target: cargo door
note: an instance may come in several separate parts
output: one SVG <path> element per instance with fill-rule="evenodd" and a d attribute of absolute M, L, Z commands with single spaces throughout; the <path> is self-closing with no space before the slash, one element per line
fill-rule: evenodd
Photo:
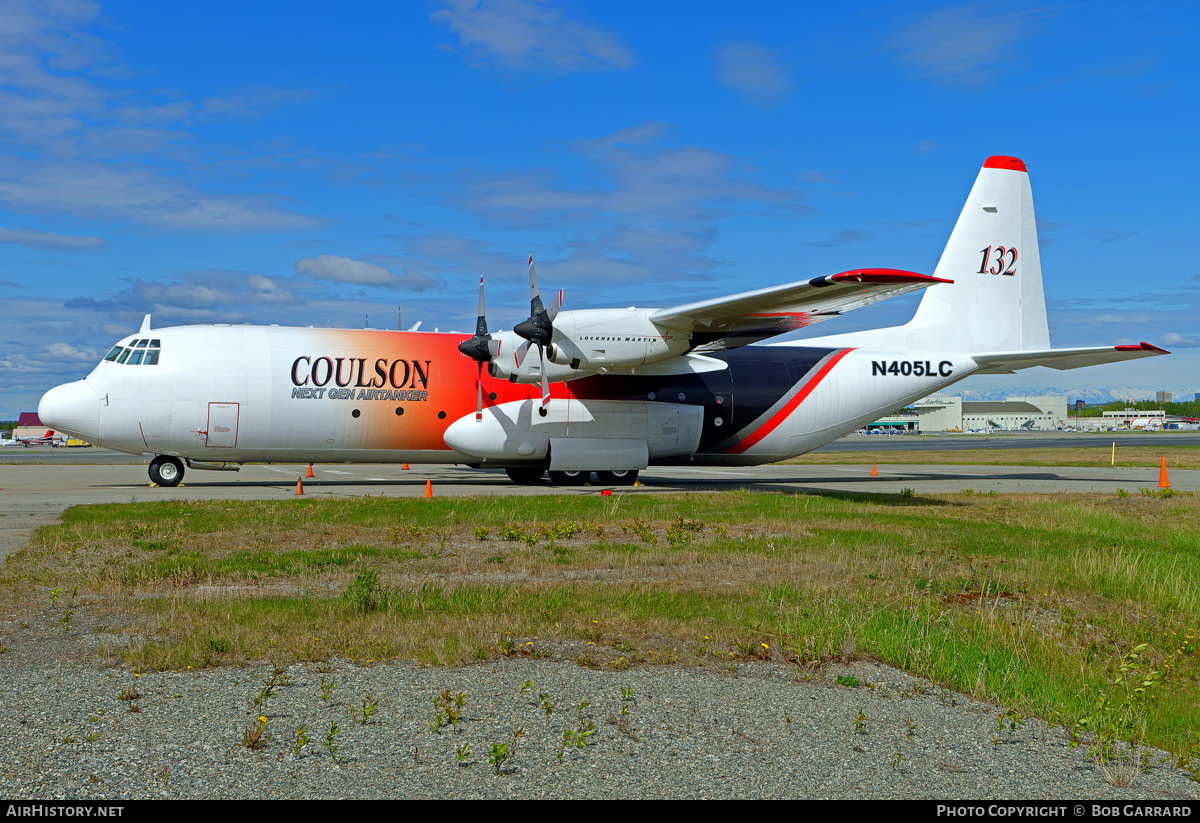
<path fill-rule="evenodd" d="M 238 403 L 220 403 L 210 402 L 208 406 L 209 410 L 206 446 L 212 448 L 235 448 L 237 443 L 238 426 L 240 407 Z"/>

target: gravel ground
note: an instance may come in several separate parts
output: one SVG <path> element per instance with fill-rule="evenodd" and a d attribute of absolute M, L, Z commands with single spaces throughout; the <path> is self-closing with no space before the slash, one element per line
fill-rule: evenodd
<path fill-rule="evenodd" d="M 1065 732 L 1035 720 L 998 732 L 999 708 L 919 682 L 902 672 L 863 660 L 811 676 L 783 662 L 737 663 L 735 670 L 644 666 L 624 671 L 598 671 L 548 657 L 517 657 L 450 670 L 401 663 L 297 665 L 285 672 L 291 681 L 257 708 L 252 703 L 273 671 L 267 666 L 135 675 L 125 667 L 103 667 L 94 662 L 101 637 L 89 631 L 82 614 L 66 635 L 50 618 L 0 624 L 7 653 L 0 655 L 0 725 L 5 756 L 0 767 L 0 796 L 35 799 L 115 798 L 251 798 L 542 797 L 701 798 L 1200 799 L 1200 786 L 1157 751 L 1129 787 L 1112 786 L 1083 749 L 1069 747 Z M 433 732 L 434 697 L 445 690 L 466 695 L 459 721 Z M 518 729 L 524 732 L 499 772 L 487 763 L 492 744 L 511 740 Z M 266 716 L 266 747 L 257 752 L 241 746 L 242 734 Z M 578 730 L 581 721 L 594 727 L 585 747 L 561 750 L 564 730 Z M 378 706 L 364 726 L 348 715 L 370 691 Z M 335 761 L 324 748 L 331 723 L 337 723 Z M 137 713 L 119 695 L 133 686 L 140 693 Z M 296 754 L 296 730 L 304 724 L 312 740 Z M 836 678 L 847 673 L 870 686 L 844 687 Z M 548 718 L 537 693 L 545 691 L 555 710 Z M 472 754 L 459 766 L 457 752 L 466 744 Z M 334 683 L 327 700 L 322 697 L 322 680 Z"/>

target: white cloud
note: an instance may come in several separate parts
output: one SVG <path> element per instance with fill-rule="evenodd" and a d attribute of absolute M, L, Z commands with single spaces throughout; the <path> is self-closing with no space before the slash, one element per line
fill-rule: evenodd
<path fill-rule="evenodd" d="M 1160 337 L 1160 342 L 1164 345 L 1185 348 L 1200 346 L 1200 338 L 1194 337 L 1186 337 L 1174 332 L 1168 332 Z"/>
<path fill-rule="evenodd" d="M 0 243 L 24 246 L 30 248 L 63 251 L 86 251 L 102 248 L 107 244 L 103 238 L 63 235 L 24 229 L 14 229 L 0 228 Z"/>
<path fill-rule="evenodd" d="M 323 224 L 319 219 L 276 208 L 262 198 L 211 194 L 195 190 L 181 182 L 143 167 L 86 161 L 63 161 L 39 162 L 9 156 L 0 160 L 0 202 L 17 211 L 47 214 L 67 213 L 79 218 L 97 220 L 119 219 L 166 229 L 231 233 L 287 230 L 316 227 Z"/>
<path fill-rule="evenodd" d="M 561 73 L 631 68 L 635 62 L 632 55 L 616 36 L 585 22 L 569 19 L 565 13 L 544 0 L 448 0 L 447 7 L 433 12 L 430 19 L 444 23 L 459 36 L 461 45 L 482 62 L 491 63 L 503 69 L 545 71 Z"/>
<path fill-rule="evenodd" d="M 992 13 L 987 6 L 966 6 L 933 13 L 897 31 L 888 44 L 889 49 L 899 51 L 898 61 L 913 68 L 921 75 L 942 83 L 972 86 L 987 83 L 1002 64 L 1015 60 L 1019 53 L 1019 47 L 1030 35 L 1039 21 L 1039 12 L 1014 12 Z"/>
<path fill-rule="evenodd" d="M 721 47 L 716 54 L 718 82 L 722 85 L 732 87 L 756 105 L 767 105 L 778 102 L 793 89 L 786 68 L 775 54 L 761 45 L 749 42 L 734 42 Z"/>
<path fill-rule="evenodd" d="M 402 276 L 382 266 L 351 258 L 332 255 L 320 255 L 315 258 L 302 258 L 296 261 L 295 266 L 297 275 L 317 280 L 325 280 L 348 284 L 406 289 L 413 291 L 420 291 L 438 286 L 438 282 L 426 276 L 414 273 L 407 273 Z"/>
<path fill-rule="evenodd" d="M 164 99 L 161 92 L 142 92 L 106 78 L 132 74 L 119 64 L 120 50 L 88 31 L 100 21 L 99 5 L 81 0 L 9 0 L 0 9 L 4 25 L 0 26 L 0 205 L 19 213 L 66 214 L 97 221 L 126 221 L 162 229 L 219 232 L 279 231 L 320 225 L 320 221 L 282 209 L 266 198 L 203 191 L 183 179 L 191 170 L 163 149 L 175 150 L 193 138 L 183 127 L 194 118 L 244 116 L 308 97 L 307 93 L 264 86 L 247 86 L 223 97 L 213 97 L 198 105 L 188 100 Z M 155 163 L 142 162 L 149 155 Z"/>
<path fill-rule="evenodd" d="M 514 217 L 545 217 L 551 214 L 576 213 L 589 219 L 600 213 L 658 221 L 712 219 L 736 206 L 797 203 L 799 191 L 757 184 L 739 175 L 735 157 L 695 146 L 663 147 L 660 142 L 670 128 L 665 124 L 647 123 L 599 138 L 577 141 L 573 146 L 577 154 L 589 162 L 595 172 L 595 185 L 566 188 L 556 184 L 551 172 L 523 172 L 468 181 L 460 205 L 467 210 Z"/>

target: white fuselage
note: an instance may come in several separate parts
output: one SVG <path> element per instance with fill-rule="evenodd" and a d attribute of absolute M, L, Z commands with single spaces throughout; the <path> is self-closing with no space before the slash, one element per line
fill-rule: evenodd
<path fill-rule="evenodd" d="M 708 357 L 678 357 L 641 373 L 600 375 L 555 385 L 547 416 L 532 413 L 540 397 L 537 387 L 483 376 L 484 413 L 475 419 L 477 364 L 456 351 L 462 335 L 377 331 L 241 326 L 189 326 L 141 332 L 117 347 L 131 350 L 139 340 L 157 345 L 156 363 L 103 361 L 86 379 L 52 389 L 38 409 L 47 426 L 123 452 L 171 456 L 205 462 L 412 462 L 510 465 L 547 460 L 552 440 L 578 460 L 755 464 L 775 461 L 811 450 L 966 376 L 976 368 L 968 355 L 811 348 L 803 346 L 751 346 Z M 582 337 L 617 337 L 598 328 Z M 607 452 L 634 456 L 600 459 Z"/>

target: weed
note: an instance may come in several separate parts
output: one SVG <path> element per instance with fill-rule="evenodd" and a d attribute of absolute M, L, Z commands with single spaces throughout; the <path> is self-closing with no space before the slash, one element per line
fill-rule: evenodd
<path fill-rule="evenodd" d="M 839 684 L 849 688 L 857 688 L 861 685 L 856 677 L 851 675 L 839 675 L 836 679 Z"/>
<path fill-rule="evenodd" d="M 590 704 L 585 700 L 580 703 L 577 710 L 577 724 L 575 729 L 565 729 L 560 747 L 556 757 L 561 761 L 567 748 L 572 746 L 578 749 L 584 749 L 588 745 L 588 740 L 595 731 L 594 721 L 585 717 L 584 711 Z"/>
<path fill-rule="evenodd" d="M 68 609 L 64 611 L 62 619 L 61 618 L 62 633 L 68 633 L 74 613 L 74 610 Z"/>
<path fill-rule="evenodd" d="M 275 695 L 275 686 L 273 681 L 268 681 L 254 700 L 252 705 L 256 708 L 260 707 L 267 700 Z"/>
<path fill-rule="evenodd" d="M 1118 499 L 1124 499 L 1128 498 L 1129 494 L 1126 490 L 1122 488 L 1118 488 L 1117 495 Z"/>
<path fill-rule="evenodd" d="M 906 719 L 906 737 L 911 740 L 914 737 L 916 725 L 913 717 L 910 714 Z"/>
<path fill-rule="evenodd" d="M 452 695 L 449 690 L 445 690 L 433 698 L 434 708 L 434 718 L 429 724 L 432 731 L 439 732 L 442 727 L 447 725 L 454 726 L 461 718 L 461 713 L 468 693 L 459 693 Z"/>
<path fill-rule="evenodd" d="M 136 683 L 134 686 L 122 690 L 119 694 L 119 699 L 123 701 L 133 701 L 142 697 L 143 695 L 138 689 Z"/>
<path fill-rule="evenodd" d="M 860 709 L 855 718 L 853 726 L 855 733 L 863 735 L 868 734 L 867 723 L 867 718 L 863 711 Z"/>
<path fill-rule="evenodd" d="M 468 759 L 472 757 L 472 754 L 469 743 L 465 743 L 456 749 L 456 756 L 459 766 L 465 767 L 469 766 Z"/>
<path fill-rule="evenodd" d="M 637 517 L 634 521 L 619 524 L 623 533 L 632 533 L 639 537 L 643 542 L 649 545 L 656 545 L 658 541 L 652 529 L 646 521 Z"/>
<path fill-rule="evenodd" d="M 898 770 L 905 757 L 898 746 L 890 761 L 891 767 L 894 770 Z"/>
<path fill-rule="evenodd" d="M 219 638 L 210 638 L 207 642 L 207 646 L 209 650 L 219 654 L 225 654 L 229 652 L 230 648 L 230 644 L 226 640 Z"/>
<path fill-rule="evenodd" d="M 523 693 L 531 689 L 534 685 L 534 681 L 525 681 L 519 688 L 519 692 Z"/>
<path fill-rule="evenodd" d="M 326 751 L 332 760 L 340 763 L 341 759 L 337 753 L 339 748 L 336 742 L 336 739 L 339 731 L 336 722 L 331 722 L 331 726 L 329 732 L 325 735 L 324 746 Z"/>
<path fill-rule="evenodd" d="M 542 691 L 538 694 L 540 701 L 540 707 L 545 714 L 548 722 L 555 711 L 553 704 L 550 702 L 548 692 Z"/>
<path fill-rule="evenodd" d="M 385 592 L 380 589 L 378 571 L 374 569 L 368 569 L 360 572 L 348 586 L 344 594 L 344 598 L 353 610 L 361 614 L 371 613 L 382 609 L 386 604 L 387 597 Z"/>
<path fill-rule="evenodd" d="M 480 526 L 474 529 L 473 533 L 476 541 L 485 541 L 490 533 L 490 529 L 486 527 Z"/>
<path fill-rule="evenodd" d="M 293 755 L 300 756 L 302 750 L 310 741 L 310 737 L 306 725 L 302 725 L 295 731 L 295 739 L 293 749 Z"/>
<path fill-rule="evenodd" d="M 324 674 L 322 674 L 320 687 L 322 700 L 329 700 L 336 685 L 336 680 L 331 678 L 327 679 Z"/>
<path fill-rule="evenodd" d="M 365 695 L 360 708 L 349 707 L 348 713 L 351 718 L 363 725 L 367 725 L 372 715 L 376 712 L 378 704 L 378 700 L 373 698 L 372 694 L 368 691 Z"/>
<path fill-rule="evenodd" d="M 497 776 L 500 772 L 503 764 L 515 758 L 518 740 L 524 735 L 523 729 L 518 729 L 513 732 L 512 738 L 508 742 L 490 745 L 491 751 L 491 757 L 489 757 L 488 763 L 494 766 Z"/>
<path fill-rule="evenodd" d="M 129 703 L 127 711 L 129 713 L 140 713 L 141 709 L 139 703 L 134 701 Z"/>
<path fill-rule="evenodd" d="M 911 487 L 902 487 L 899 493 L 901 497 L 910 498 L 915 497 L 916 491 Z"/>
<path fill-rule="evenodd" d="M 265 716 L 261 716 L 247 728 L 243 730 L 241 742 L 242 746 L 253 751 L 259 751 L 265 748 L 267 737 L 266 732 L 268 720 Z"/>
<path fill-rule="evenodd" d="M 1082 695 L 1090 707 L 1089 713 L 1077 720 L 1077 728 L 1091 733 L 1091 752 L 1101 764 L 1111 759 L 1132 758 L 1145 732 L 1150 708 L 1163 672 L 1149 668 L 1144 656 L 1148 644 L 1142 643 L 1120 658 L 1115 676 L 1102 688 L 1088 690 Z M 1118 741 L 1130 740 L 1130 749 L 1123 751 L 1118 745 Z"/>

